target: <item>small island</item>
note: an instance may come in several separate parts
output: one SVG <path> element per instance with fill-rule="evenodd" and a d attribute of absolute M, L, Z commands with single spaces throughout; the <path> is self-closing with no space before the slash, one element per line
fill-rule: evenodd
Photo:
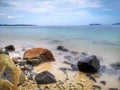
<path fill-rule="evenodd" d="M 98 23 L 90 23 L 92 24 L 88 24 L 91 25 L 102 25 Z"/>
<path fill-rule="evenodd" d="M 114 23 L 111 25 L 120 25 L 120 23 Z"/>
<path fill-rule="evenodd" d="M 28 24 L 0 24 L 0 26 L 36 26 L 38 25 Z"/>

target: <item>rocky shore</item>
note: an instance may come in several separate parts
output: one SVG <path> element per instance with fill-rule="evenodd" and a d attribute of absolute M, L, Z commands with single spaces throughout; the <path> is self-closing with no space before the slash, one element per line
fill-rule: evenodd
<path fill-rule="evenodd" d="M 82 52 L 72 51 L 62 46 L 60 46 L 56 47 L 54 51 L 44 48 L 40 47 L 36 47 L 24 48 L 26 47 L 21 48 L 21 51 L 17 51 L 14 45 L 7 45 L 9 46 L 1 47 L 0 52 L 0 66 L 1 64 L 0 73 L 0 90 L 120 90 L 120 87 L 115 87 L 109 86 L 108 81 L 101 78 L 106 73 L 113 75 L 117 75 L 119 84 L 120 82 L 120 62 L 113 63 L 108 66 L 102 65 L 101 63 L 101 59 L 99 56 L 95 55 L 89 55 L 88 53 Z"/>

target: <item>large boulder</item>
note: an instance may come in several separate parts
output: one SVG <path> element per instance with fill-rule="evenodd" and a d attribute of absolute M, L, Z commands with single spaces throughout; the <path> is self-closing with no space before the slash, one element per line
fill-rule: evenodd
<path fill-rule="evenodd" d="M 37 65 L 43 62 L 55 61 L 55 60 L 53 56 L 53 55 L 50 50 L 42 48 L 31 48 L 33 49 L 28 49 L 24 54 L 23 59 L 27 60 L 27 63 L 34 65 Z"/>
<path fill-rule="evenodd" d="M 35 80 L 37 83 L 38 84 L 47 84 L 56 83 L 57 82 L 54 75 L 47 71 L 43 71 L 45 72 L 42 72 L 38 74 L 35 76 Z"/>
<path fill-rule="evenodd" d="M 89 73 L 94 73 L 98 71 L 100 67 L 100 65 L 99 61 L 95 55 L 93 55 L 91 56 L 82 58 L 78 61 L 77 65 L 80 71 L 86 72 Z"/>
<path fill-rule="evenodd" d="M 10 88 L 11 86 L 16 87 L 24 82 L 24 75 L 22 74 L 22 72 L 19 67 L 18 67 L 14 64 L 13 60 L 9 56 L 5 54 L 0 54 L 0 86 L 2 85 L 2 86 L 5 86 L 6 88 Z M 6 90 L 12 90 L 12 89 L 6 89 Z M 5 85 L 9 84 L 8 86 Z M 2 88 L 1 86 L 0 88 Z M 0 90 L 2 90 L 2 89 L 0 89 Z M 9 86 L 10 85 L 10 87 Z"/>
<path fill-rule="evenodd" d="M 14 45 L 7 45 L 9 46 L 5 46 L 5 49 L 8 51 L 15 51 L 15 49 Z"/>

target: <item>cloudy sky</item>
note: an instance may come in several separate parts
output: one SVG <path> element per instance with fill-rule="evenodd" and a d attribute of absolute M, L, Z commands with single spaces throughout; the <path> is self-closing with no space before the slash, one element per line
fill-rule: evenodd
<path fill-rule="evenodd" d="M 91 23 L 112 24 L 110 23 L 120 22 L 120 0 L 0 0 L 0 24 L 23 24 L 28 24 L 47 25 L 85 25 Z"/>

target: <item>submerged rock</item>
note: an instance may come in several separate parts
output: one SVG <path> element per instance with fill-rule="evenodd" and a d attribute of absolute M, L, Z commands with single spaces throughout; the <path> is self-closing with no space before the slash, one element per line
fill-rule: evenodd
<path fill-rule="evenodd" d="M 70 51 L 62 46 L 59 46 L 58 45 L 57 50 L 64 51 Z"/>
<path fill-rule="evenodd" d="M 56 83 L 57 82 L 54 75 L 47 71 L 43 71 L 45 72 L 42 72 L 38 74 L 35 76 L 35 80 L 37 83 L 38 84 L 47 84 Z"/>
<path fill-rule="evenodd" d="M 33 49 L 28 49 L 24 54 L 23 59 L 27 60 L 28 63 L 33 65 L 37 65 L 43 62 L 55 61 L 55 60 L 51 51 L 47 49 L 41 48 L 31 48 Z"/>
<path fill-rule="evenodd" d="M 0 83 L 0 84 L 4 85 L 3 86 L 7 84 L 17 86 L 19 84 L 23 83 L 24 81 L 24 77 L 20 69 L 20 68 L 17 67 L 14 63 L 10 57 L 4 54 L 1 54 L 0 57 L 0 79 L 1 77 L 0 82 L 2 79 L 2 83 Z M 10 88 L 8 85 L 6 88 Z M 11 90 L 13 89 L 8 89 Z"/>
<path fill-rule="evenodd" d="M 14 45 L 9 45 L 4 48 L 8 51 L 15 51 L 15 49 Z"/>
<path fill-rule="evenodd" d="M 115 69 L 120 69 L 120 62 L 116 62 L 116 63 L 109 65 Z"/>
<path fill-rule="evenodd" d="M 93 55 L 91 56 L 82 58 L 79 60 L 77 65 L 80 71 L 91 73 L 95 73 L 99 70 L 100 66 L 100 65 L 99 61 L 95 55 Z"/>

